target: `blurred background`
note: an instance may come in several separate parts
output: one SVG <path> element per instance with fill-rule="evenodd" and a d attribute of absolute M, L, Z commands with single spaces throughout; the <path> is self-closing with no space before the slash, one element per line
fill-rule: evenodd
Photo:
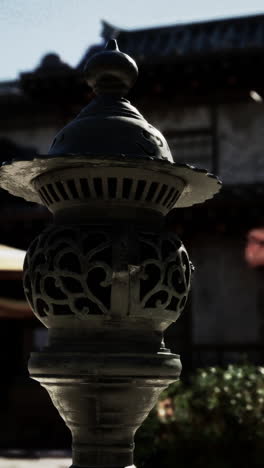
<path fill-rule="evenodd" d="M 209 395 L 217 388 L 222 392 L 227 380 L 247 388 L 248 375 L 255 375 L 258 384 L 241 404 L 246 412 L 247 398 L 254 399 L 263 386 L 261 367 L 264 363 L 264 212 L 263 207 L 264 185 L 264 14 L 263 1 L 217 1 L 183 2 L 164 0 L 160 2 L 85 0 L 1 0 L 0 23 L 1 64 L 0 81 L 0 160 L 22 159 L 31 154 L 46 154 L 57 132 L 92 100 L 92 93 L 82 75 L 84 64 L 91 55 L 103 48 L 108 38 L 117 38 L 120 49 L 133 57 L 139 65 L 139 79 L 129 98 L 151 123 L 162 131 L 168 142 L 175 161 L 206 168 L 220 177 L 224 184 L 221 193 L 202 206 L 176 210 L 167 218 L 168 226 L 180 235 L 196 268 L 190 299 L 183 315 L 167 332 L 166 343 L 171 350 L 181 354 L 183 365 L 183 380 L 190 389 L 191 376 L 197 375 L 194 386 L 199 394 Z M 22 288 L 22 274 L 23 252 L 34 238 L 52 219 L 46 208 L 28 203 L 0 190 L 1 225 L 0 236 L 0 359 L 1 368 L 0 399 L 1 424 L 0 433 L 0 452 L 5 468 L 9 467 L 3 457 L 38 457 L 48 453 L 57 457 L 70 455 L 70 434 L 51 403 L 46 392 L 28 377 L 27 363 L 30 352 L 46 345 L 47 331 L 34 317 L 25 300 Z M 175 419 L 175 390 L 162 398 L 168 402 L 158 407 L 156 416 L 161 424 Z M 225 411 L 239 389 L 230 387 L 231 396 L 226 390 L 223 406 L 216 411 Z M 258 402 L 258 422 L 264 424 L 263 402 Z M 143 454 L 138 466 L 148 466 Z M 151 432 L 149 452 L 155 437 Z M 13 461 L 12 468 L 19 467 L 18 461 Z M 210 406 L 206 399 L 203 411 Z M 209 377 L 209 387 L 203 388 Z"/>

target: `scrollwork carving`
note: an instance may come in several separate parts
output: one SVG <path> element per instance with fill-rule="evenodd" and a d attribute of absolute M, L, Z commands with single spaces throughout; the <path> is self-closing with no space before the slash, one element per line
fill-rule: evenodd
<path fill-rule="evenodd" d="M 43 317 L 51 315 L 76 315 L 81 318 L 89 314 L 109 314 L 111 293 L 112 271 L 111 239 L 106 231 L 95 228 L 69 227 L 62 226 L 49 228 L 32 243 L 26 256 L 24 270 L 24 287 L 27 298 L 36 315 Z"/>
<path fill-rule="evenodd" d="M 164 317 L 163 313 L 172 313 L 175 321 L 184 307 L 190 286 L 190 265 L 187 253 L 182 243 L 174 233 L 149 233 L 135 230 L 133 235 L 125 231 L 121 234 L 106 227 L 98 227 L 89 225 L 77 226 L 51 226 L 31 244 L 25 260 L 24 275 L 24 287 L 27 298 L 36 315 L 46 323 L 50 317 L 66 315 L 84 319 L 91 315 L 110 315 L 150 317 L 153 313 L 156 320 Z M 134 244 L 134 250 L 129 247 Z M 130 253 L 133 252 L 133 260 Z"/>
<path fill-rule="evenodd" d="M 141 308 L 147 310 L 157 309 L 178 312 L 177 317 L 181 312 L 185 306 L 190 286 L 190 281 L 191 271 L 189 259 L 186 250 L 178 237 L 173 233 L 165 233 L 159 236 L 153 233 L 141 233 L 140 238 L 140 260 L 141 264 L 140 285 L 140 300 Z"/>

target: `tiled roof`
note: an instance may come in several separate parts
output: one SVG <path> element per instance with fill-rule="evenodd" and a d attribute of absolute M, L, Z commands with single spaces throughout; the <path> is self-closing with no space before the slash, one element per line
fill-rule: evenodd
<path fill-rule="evenodd" d="M 264 52 L 264 14 L 254 16 L 240 17 L 210 21 L 182 24 L 178 24 L 170 26 L 150 28 L 129 31 L 120 29 L 113 26 L 106 22 L 103 22 L 102 38 L 106 41 L 110 38 L 117 38 L 121 50 L 131 55 L 139 61 L 147 61 L 149 60 L 157 62 L 177 59 L 181 57 L 196 56 L 220 53 L 232 52 L 243 52 L 260 50 Z"/>

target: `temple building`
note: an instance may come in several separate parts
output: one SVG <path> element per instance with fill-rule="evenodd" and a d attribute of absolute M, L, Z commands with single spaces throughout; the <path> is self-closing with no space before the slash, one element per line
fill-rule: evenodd
<path fill-rule="evenodd" d="M 103 22 L 102 43 L 89 47 L 76 68 L 70 67 L 55 54 L 46 55 L 35 70 L 22 73 L 16 80 L 0 83 L 0 157 L 2 161 L 33 153 L 46 153 L 57 132 L 91 100 L 92 92 L 86 83 L 82 71 L 85 63 L 90 56 L 103 48 L 108 38 L 117 38 L 120 49 L 135 58 L 139 66 L 139 79 L 129 98 L 139 110 L 144 109 L 144 116 L 164 134 L 170 146 L 175 161 L 207 168 L 222 179 L 224 186 L 218 196 L 201 206 L 175 210 L 167 220 L 168 226 L 180 234 L 198 271 L 194 275 L 191 298 L 181 318 L 167 333 L 167 345 L 181 354 L 185 373 L 198 366 L 224 364 L 246 358 L 255 363 L 264 363 L 264 313 L 263 266 L 260 261 L 248 262 L 247 233 L 264 226 L 264 214 L 262 204 L 264 192 L 264 103 L 264 15 L 251 16 L 127 31 Z M 56 440 L 47 427 L 56 417 L 56 411 L 48 403 L 48 398 L 37 385 L 29 382 L 26 369 L 29 352 L 36 347 L 45 345 L 46 335 L 24 301 L 20 271 L 10 273 L 2 268 L 0 288 L 1 350 L 0 357 L 5 383 L 0 386 L 5 433 L 1 438 L 2 448 L 8 448 L 13 442 L 12 425 L 16 417 L 20 443 L 26 447 L 29 436 L 23 424 L 32 430 L 34 417 L 44 422 L 35 435 L 37 447 L 44 432 L 47 445 L 57 447 L 65 444 L 66 432 L 61 421 L 56 422 L 58 428 Z M 30 242 L 50 220 L 50 213 L 43 207 L 27 203 L 0 191 L 1 215 L 0 244 L 26 250 Z M 11 393 L 17 405 L 12 412 L 6 401 Z M 34 405 L 41 406 L 46 414 L 42 419 L 39 409 L 34 413 Z M 19 392 L 25 392 L 26 396 L 19 404 Z M 33 409 L 27 412 L 25 403 Z"/>

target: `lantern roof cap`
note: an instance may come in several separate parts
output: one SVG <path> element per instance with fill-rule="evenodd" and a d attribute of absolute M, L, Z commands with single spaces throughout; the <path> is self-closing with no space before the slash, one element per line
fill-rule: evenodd
<path fill-rule="evenodd" d="M 3 163 L 0 173 L 0 186 L 13 194 L 35 202 L 42 203 L 34 183 L 36 178 L 49 172 L 72 168 L 101 167 L 107 177 L 107 168 L 113 167 L 140 168 L 165 174 L 170 174 L 174 177 L 182 180 L 185 187 L 177 201 L 177 205 L 182 207 L 204 202 L 220 190 L 220 181 L 206 170 L 175 163 L 165 138 L 158 130 L 148 123 L 140 113 L 128 100 L 123 97 L 135 83 L 138 72 L 137 66 L 133 59 L 119 51 L 116 40 L 110 40 L 105 50 L 96 54 L 87 62 L 84 73 L 95 94 L 94 99 L 81 111 L 79 115 L 57 134 L 52 144 L 48 154 L 31 156 L 25 161 L 14 160 Z"/>
<path fill-rule="evenodd" d="M 134 84 L 138 75 L 137 65 L 131 57 L 119 51 L 117 41 L 113 39 L 109 41 L 104 50 L 92 56 L 85 65 L 85 76 L 95 95 L 94 99 L 80 112 L 78 116 L 57 134 L 50 148 L 49 155 L 59 156 L 70 153 L 78 155 L 86 154 L 99 155 L 124 154 L 130 157 L 140 157 L 151 156 L 155 159 L 174 161 L 167 143 L 161 132 L 148 123 L 136 108 L 124 97 Z"/>

